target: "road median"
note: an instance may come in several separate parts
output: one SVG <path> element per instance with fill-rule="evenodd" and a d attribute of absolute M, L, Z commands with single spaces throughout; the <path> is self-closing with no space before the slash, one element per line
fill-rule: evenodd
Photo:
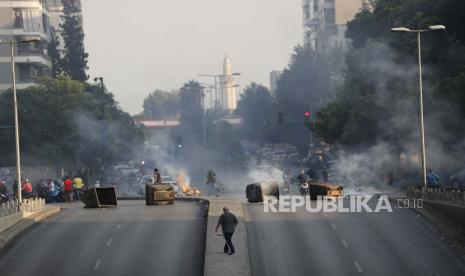
<path fill-rule="evenodd" d="M 204 198 L 210 202 L 208 218 L 206 244 L 206 250 L 204 275 L 209 276 L 214 276 L 219 275 L 223 276 L 234 275 L 250 275 L 250 266 L 248 253 L 247 236 L 245 221 L 246 217 L 241 202 L 238 198 L 217 198 L 210 197 Z M 225 242 L 223 237 L 218 235 L 214 232 L 216 226 L 220 215 L 223 213 L 222 207 L 227 206 L 233 214 L 235 214 L 239 221 L 233 237 L 233 242 L 237 252 L 233 255 L 228 255 L 223 252 L 223 248 Z M 221 230 L 218 231 L 220 234 Z"/>
<path fill-rule="evenodd" d="M 46 207 L 44 210 L 38 212 L 32 213 L 25 217 L 21 217 L 23 216 L 22 211 L 14 215 L 21 216 L 16 219 L 11 221 L 11 225 L 0 232 L 0 250 L 7 246 L 17 236 L 23 232 L 27 230 L 33 225 L 43 220 L 60 212 L 60 207 L 56 206 Z"/>

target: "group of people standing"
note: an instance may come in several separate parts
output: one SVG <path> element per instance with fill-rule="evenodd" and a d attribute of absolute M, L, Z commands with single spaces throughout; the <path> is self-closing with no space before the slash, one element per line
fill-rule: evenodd
<path fill-rule="evenodd" d="M 84 184 L 83 180 L 79 177 L 77 176 L 72 179 L 70 178 L 72 177 L 66 176 L 63 182 L 63 186 L 64 196 L 65 202 L 69 203 L 75 201 L 80 201 L 80 197 L 82 192 L 84 188 Z"/>

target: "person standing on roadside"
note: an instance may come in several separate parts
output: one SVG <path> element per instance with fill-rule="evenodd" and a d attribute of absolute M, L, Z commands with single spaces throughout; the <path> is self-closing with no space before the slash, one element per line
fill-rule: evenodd
<path fill-rule="evenodd" d="M 80 195 L 83 189 L 84 185 L 83 181 L 80 177 L 76 176 L 75 177 L 73 180 L 74 195 L 74 199 L 77 201 L 80 201 Z"/>
<path fill-rule="evenodd" d="M 5 181 L 1 180 L 0 181 L 0 194 L 8 195 L 7 194 L 7 187 Z"/>
<path fill-rule="evenodd" d="M 33 195 L 33 188 L 32 183 L 28 180 L 30 179 L 26 179 L 23 183 L 22 185 L 22 189 L 23 197 L 26 198 L 31 198 Z"/>
<path fill-rule="evenodd" d="M 215 232 L 217 232 L 220 225 L 221 225 L 225 241 L 224 249 L 224 253 L 227 253 L 228 255 L 232 255 L 235 253 L 235 249 L 233 244 L 232 241 L 232 237 L 234 233 L 236 225 L 238 224 L 238 221 L 235 215 L 230 212 L 229 213 L 229 208 L 225 206 L 224 208 L 223 206 L 223 213 L 220 217 L 217 225 L 215 229 Z"/>
<path fill-rule="evenodd" d="M 70 203 L 73 201 L 73 182 L 69 176 L 67 176 L 64 181 L 64 190 L 65 202 Z"/>
<path fill-rule="evenodd" d="M 209 170 L 207 176 L 207 183 L 206 181 L 207 189 L 207 195 L 210 196 L 214 194 L 218 197 L 218 193 L 216 187 L 216 174 L 211 170 Z"/>
<path fill-rule="evenodd" d="M 159 170 L 160 169 L 155 168 L 154 171 L 154 184 L 163 184 L 162 178 L 160 173 Z"/>

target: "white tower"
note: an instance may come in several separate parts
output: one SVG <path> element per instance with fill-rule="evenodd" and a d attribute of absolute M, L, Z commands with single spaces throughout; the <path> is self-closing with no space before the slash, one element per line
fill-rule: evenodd
<path fill-rule="evenodd" d="M 220 105 L 222 109 L 227 111 L 232 112 L 237 108 L 237 101 L 235 85 L 235 81 L 233 75 L 231 62 L 228 56 L 224 57 L 223 71 L 223 75 L 220 79 Z"/>

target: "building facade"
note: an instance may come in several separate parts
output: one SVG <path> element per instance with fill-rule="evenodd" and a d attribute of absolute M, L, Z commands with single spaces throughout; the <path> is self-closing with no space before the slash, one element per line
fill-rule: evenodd
<path fill-rule="evenodd" d="M 277 87 L 278 81 L 281 76 L 283 72 L 281 71 L 275 71 L 277 70 L 270 72 L 270 91 L 273 93 L 275 93 L 277 89 Z"/>
<path fill-rule="evenodd" d="M 48 11 L 50 22 L 51 31 L 53 35 L 59 42 L 58 46 L 58 50 L 62 52 L 64 51 L 63 30 L 61 26 L 63 24 L 63 20 L 62 16 L 64 7 L 63 6 L 62 0 L 45 0 Z M 82 7 L 81 0 L 74 0 L 75 3 L 79 10 L 82 11 Z M 79 13 L 81 30 L 83 33 L 83 25 L 82 12 Z"/>
<path fill-rule="evenodd" d="M 304 44 L 318 51 L 326 51 L 327 49 L 336 48 L 347 49 L 349 42 L 345 35 L 347 28 L 347 22 L 351 21 L 358 12 L 369 5 L 369 1 L 365 0 L 303 0 L 303 16 L 304 38 Z"/>
<path fill-rule="evenodd" d="M 220 78 L 220 94 L 219 101 L 221 109 L 232 113 L 237 107 L 237 102 L 236 85 L 233 74 L 231 61 L 227 55 L 224 59 L 223 68 L 223 74 Z"/>
<path fill-rule="evenodd" d="M 16 72 L 17 89 L 23 89 L 33 85 L 35 78 L 45 75 L 49 75 L 51 71 L 51 62 L 47 51 L 51 36 L 48 12 L 45 1 L 41 0 L 14 1 L 8 0 L 0 0 L 0 39 L 3 41 L 19 41 L 26 38 L 35 37 L 40 38 L 40 42 L 19 43 L 14 48 Z M 10 46 L 3 43 L 0 47 L 0 92 L 8 89 L 12 87 L 11 67 L 11 55 Z"/>

